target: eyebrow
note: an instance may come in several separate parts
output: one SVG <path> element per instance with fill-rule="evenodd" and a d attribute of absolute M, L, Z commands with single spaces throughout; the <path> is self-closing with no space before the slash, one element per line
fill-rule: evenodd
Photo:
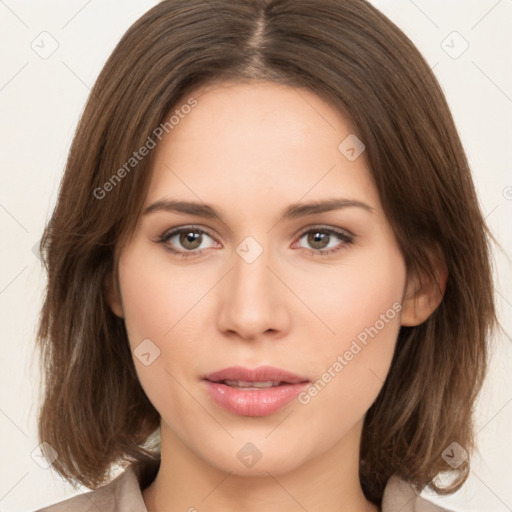
<path fill-rule="evenodd" d="M 376 209 L 361 201 L 353 199 L 337 198 L 325 200 L 317 201 L 306 203 L 299 203 L 290 205 L 283 213 L 282 220 L 289 220 L 311 215 L 352 207 L 360 208 L 372 214 Z M 145 215 L 160 211 L 174 212 L 209 218 L 219 218 L 222 222 L 222 217 L 218 211 L 210 205 L 204 203 L 175 200 L 161 200 L 153 203 L 144 209 L 143 214 Z"/>

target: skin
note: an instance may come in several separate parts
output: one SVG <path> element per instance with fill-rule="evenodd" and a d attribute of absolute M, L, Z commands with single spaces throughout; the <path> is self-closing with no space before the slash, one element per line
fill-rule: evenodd
<path fill-rule="evenodd" d="M 193 94 L 199 104 L 166 135 L 155 149 L 152 178 L 145 206 L 170 199 L 207 203 L 218 210 L 223 220 L 161 210 L 142 215 L 130 241 L 120 252 L 118 281 L 121 295 L 111 294 L 111 309 L 125 321 L 132 350 L 148 337 L 161 353 L 148 367 L 133 357 L 141 385 L 160 414 L 162 463 L 156 479 L 142 494 L 149 512 L 200 511 L 321 511 L 377 511 L 363 496 L 358 476 L 360 439 L 364 416 L 379 393 L 389 369 L 400 325 L 418 325 L 430 315 L 441 299 L 437 287 L 407 279 L 405 263 L 382 207 L 363 154 L 351 162 L 337 149 L 341 141 L 354 132 L 350 122 L 312 92 L 264 82 L 248 84 L 224 84 L 201 88 Z M 349 347 L 358 334 L 374 324 L 394 303 L 404 306 L 307 405 L 294 400 L 277 413 L 262 417 L 238 416 L 220 408 L 207 394 L 199 376 L 233 365 L 256 367 L 269 364 L 316 381 Z M 282 213 L 288 205 L 337 198 L 361 201 L 372 208 L 350 207 L 283 221 Z M 168 229 L 191 225 L 208 230 L 200 245 L 176 236 L 163 243 L 157 241 Z M 246 262 L 235 250 L 250 235 L 264 251 L 253 263 Z M 261 459 L 250 468 L 241 463 L 236 453 L 249 441 L 261 451 Z M 352 244 L 331 233 L 315 244 L 315 225 L 352 233 Z M 185 259 L 166 250 L 166 246 L 182 252 L 196 252 Z M 334 253 L 319 255 L 319 250 L 342 249 Z"/>

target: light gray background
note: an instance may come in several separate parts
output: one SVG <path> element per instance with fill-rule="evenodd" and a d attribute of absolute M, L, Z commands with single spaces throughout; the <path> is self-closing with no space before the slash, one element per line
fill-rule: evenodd
<path fill-rule="evenodd" d="M 90 89 L 107 58 L 122 35 L 135 20 L 157 2 L 147 0 L 113 1 L 86 0 L 32 2 L 0 1 L 0 149 L 0 224 L 1 228 L 0 305 L 1 352 L 0 375 L 0 511 L 28 511 L 59 500 L 78 491 L 61 480 L 52 470 L 41 468 L 31 455 L 37 447 L 36 426 L 38 368 L 33 346 L 34 332 L 45 278 L 33 251 L 53 206 L 72 136 Z M 374 4 L 403 29 L 425 56 L 445 91 L 471 164 L 483 211 L 491 228 L 508 254 L 512 254 L 512 65 L 512 0 L 372 0 Z M 461 491 L 450 497 L 432 499 L 453 510 L 497 512 L 512 510 L 512 376 L 512 341 L 506 336 L 496 338 L 493 366 L 480 399 L 478 410 L 478 442 L 481 453 L 475 455 L 470 477 Z M 496 252 L 496 295 L 501 321 L 507 333 L 512 332 L 512 275 L 510 263 L 503 254 Z M 45 54 L 58 44 L 54 54 Z M 459 56 L 466 44 L 470 46 Z"/>

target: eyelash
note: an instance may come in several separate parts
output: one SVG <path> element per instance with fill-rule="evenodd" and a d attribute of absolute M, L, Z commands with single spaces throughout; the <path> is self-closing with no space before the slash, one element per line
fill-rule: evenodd
<path fill-rule="evenodd" d="M 185 257 L 198 256 L 202 254 L 204 250 L 186 251 L 179 251 L 171 247 L 167 242 L 173 237 L 182 233 L 188 233 L 192 232 L 196 234 L 207 235 L 212 238 L 214 238 L 208 231 L 198 227 L 192 226 L 186 226 L 166 231 L 157 239 L 157 243 L 162 244 L 165 250 L 179 257 Z M 342 241 L 340 247 L 334 249 L 324 250 L 304 249 L 314 256 L 323 256 L 327 254 L 334 254 L 346 249 L 346 246 L 353 243 L 353 236 L 343 231 L 324 226 L 314 226 L 302 232 L 298 237 L 298 242 L 305 235 L 312 232 L 320 232 L 325 234 L 338 236 Z"/>

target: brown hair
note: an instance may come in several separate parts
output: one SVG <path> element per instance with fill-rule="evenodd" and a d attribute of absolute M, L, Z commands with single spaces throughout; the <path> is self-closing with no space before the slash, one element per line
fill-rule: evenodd
<path fill-rule="evenodd" d="M 105 297 L 105 284 L 116 277 L 117 252 L 135 227 L 151 179 L 151 153 L 118 181 L 111 180 L 178 104 L 200 86 L 214 82 L 265 80 L 311 90 L 351 119 L 366 147 L 365 154 L 385 212 L 397 238 L 410 275 L 434 275 L 433 248 L 438 247 L 449 273 L 443 302 L 427 320 L 418 326 L 401 328 L 391 369 L 379 396 L 366 415 L 361 446 L 360 480 L 365 495 L 379 504 L 388 478 L 394 473 L 422 489 L 428 484 L 439 493 L 454 492 L 468 478 L 468 460 L 455 469 L 453 482 L 444 488 L 431 480 L 441 472 L 451 469 L 440 455 L 455 440 L 470 453 L 473 446 L 472 410 L 487 367 L 487 341 L 496 323 L 488 231 L 480 211 L 467 160 L 444 95 L 425 60 L 404 33 L 365 0 L 165 0 L 151 9 L 128 29 L 106 63 L 93 88 L 75 134 L 55 209 L 42 238 L 41 255 L 48 271 L 48 284 L 38 334 L 45 384 L 38 425 L 40 439 L 50 444 L 59 454 L 52 466 L 67 479 L 94 488 L 106 481 L 113 462 L 156 459 L 157 455 L 143 444 L 159 425 L 159 415 L 138 383 L 123 321 L 111 312 Z"/>

